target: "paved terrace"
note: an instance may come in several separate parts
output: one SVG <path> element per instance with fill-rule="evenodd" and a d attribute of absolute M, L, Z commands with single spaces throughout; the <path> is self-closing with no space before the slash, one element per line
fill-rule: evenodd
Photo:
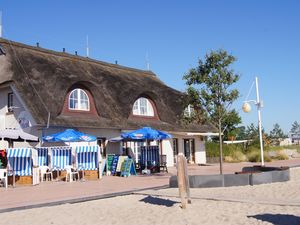
<path fill-rule="evenodd" d="M 10 211 L 36 207 L 48 206 L 67 203 L 73 203 L 110 197 L 127 194 L 142 190 L 168 187 L 169 180 L 170 176 L 176 174 L 176 168 L 174 167 L 169 168 L 169 173 L 163 173 L 147 176 L 145 175 L 131 176 L 127 178 L 110 176 L 105 176 L 100 180 L 95 181 L 75 182 L 70 183 L 61 181 L 55 182 L 44 182 L 36 186 L 18 186 L 15 188 L 10 187 L 6 190 L 1 187 L 0 190 L 0 212 Z M 188 169 L 190 175 L 219 174 L 219 164 L 210 164 L 205 166 L 189 165 Z M 224 163 L 223 170 L 225 174 L 231 174 L 240 170 L 246 166 L 261 165 L 258 163 Z M 289 166 L 291 167 L 300 166 L 300 159 L 291 159 L 293 160 L 279 161 L 266 163 L 266 166 Z"/>

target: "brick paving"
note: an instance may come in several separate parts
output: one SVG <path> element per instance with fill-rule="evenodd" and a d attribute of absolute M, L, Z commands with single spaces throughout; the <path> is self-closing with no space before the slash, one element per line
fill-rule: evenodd
<path fill-rule="evenodd" d="M 18 186 L 15 188 L 10 187 L 6 190 L 2 186 L 0 189 L 0 212 L 10 211 L 27 208 L 37 207 L 67 203 L 71 203 L 97 199 L 125 194 L 129 194 L 141 190 L 167 187 L 168 185 L 170 176 L 176 174 L 176 168 L 174 167 L 169 168 L 169 173 L 163 173 L 147 176 L 145 175 L 131 176 L 127 178 L 111 176 L 103 176 L 102 180 L 79 182 L 81 181 L 71 183 L 62 181 L 54 182 L 44 182 L 35 186 Z M 219 174 L 219 164 L 209 164 L 204 166 L 193 165 L 189 165 L 188 169 L 190 175 L 211 174 Z M 258 163 L 224 163 L 223 170 L 225 174 L 231 174 L 239 171 L 246 166 L 261 165 Z M 266 163 L 266 166 L 289 166 L 291 167 L 300 166 L 300 158 L 283 161 L 277 161 L 269 163 Z"/>

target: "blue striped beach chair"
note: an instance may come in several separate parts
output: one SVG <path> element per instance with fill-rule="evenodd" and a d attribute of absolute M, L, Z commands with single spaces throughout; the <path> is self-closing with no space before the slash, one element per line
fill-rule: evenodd
<path fill-rule="evenodd" d="M 20 176 L 31 176 L 32 174 L 32 149 L 30 148 L 9 148 L 7 149 L 8 167 L 10 168 L 14 171 L 15 175 Z M 11 176 L 13 174 L 11 170 L 10 170 L 8 174 L 9 175 Z"/>
<path fill-rule="evenodd" d="M 76 167 L 80 170 L 97 170 L 98 168 L 98 162 L 99 146 L 76 146 Z"/>
<path fill-rule="evenodd" d="M 147 168 L 151 170 L 153 171 L 151 172 L 158 172 L 159 170 L 159 146 L 151 146 L 145 147 L 147 146 L 141 146 L 140 164 L 142 171 L 145 167 L 146 158 L 147 160 Z M 146 156 L 147 153 L 147 157 Z"/>
<path fill-rule="evenodd" d="M 38 166 L 48 166 L 49 164 L 48 148 L 46 147 L 39 147 L 41 148 L 36 148 L 38 153 Z"/>
<path fill-rule="evenodd" d="M 68 147 L 62 146 L 64 147 L 51 147 L 52 156 L 51 159 L 51 168 L 54 170 L 59 170 L 59 171 L 63 170 L 68 166 L 72 165 L 72 147 L 66 146 Z"/>

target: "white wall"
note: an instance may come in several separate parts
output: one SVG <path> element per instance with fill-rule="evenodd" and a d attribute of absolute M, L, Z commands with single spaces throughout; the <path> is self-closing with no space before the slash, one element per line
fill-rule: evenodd
<path fill-rule="evenodd" d="M 173 138 L 177 138 L 178 140 L 178 154 L 183 154 L 184 156 L 184 139 L 194 139 L 195 141 L 195 163 L 198 164 L 204 164 L 206 163 L 206 159 L 205 144 L 201 136 L 195 136 L 181 135 L 173 134 Z M 172 166 L 171 159 L 172 161 L 173 163 L 173 151 L 171 148 L 172 152 L 172 158 L 170 159 L 166 159 L 171 163 Z"/>
<path fill-rule="evenodd" d="M 173 157 L 173 148 L 172 139 L 166 139 L 168 140 L 163 140 L 162 143 L 162 153 L 166 155 L 167 155 L 167 165 L 168 167 L 173 166 L 174 166 Z"/>
<path fill-rule="evenodd" d="M 20 115 L 24 115 L 25 114 L 28 119 L 30 124 L 34 127 L 35 123 L 31 115 L 26 110 L 22 103 L 22 100 L 18 98 L 18 94 L 14 89 L 14 91 L 9 87 L 5 87 L 0 89 L 0 120 L 1 122 L 0 129 L 11 128 L 20 128 L 20 125 L 18 120 L 20 117 Z M 13 103 L 14 109 L 13 107 L 13 112 L 8 112 L 8 106 L 7 108 L 8 100 L 8 93 L 10 93 L 13 92 Z"/>
<path fill-rule="evenodd" d="M 205 142 L 200 139 L 200 137 L 196 137 L 195 140 L 195 158 L 196 164 L 206 164 L 206 155 L 205 146 Z"/>

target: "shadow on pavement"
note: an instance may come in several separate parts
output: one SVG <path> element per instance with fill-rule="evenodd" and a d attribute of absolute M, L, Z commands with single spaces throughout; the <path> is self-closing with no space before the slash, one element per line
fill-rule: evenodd
<path fill-rule="evenodd" d="M 275 225 L 299 225 L 300 223 L 300 217 L 292 215 L 284 214 L 258 214 L 260 215 L 246 216 L 249 218 L 254 218 L 258 220 L 260 220 L 264 222 L 269 222 L 274 224 Z"/>

